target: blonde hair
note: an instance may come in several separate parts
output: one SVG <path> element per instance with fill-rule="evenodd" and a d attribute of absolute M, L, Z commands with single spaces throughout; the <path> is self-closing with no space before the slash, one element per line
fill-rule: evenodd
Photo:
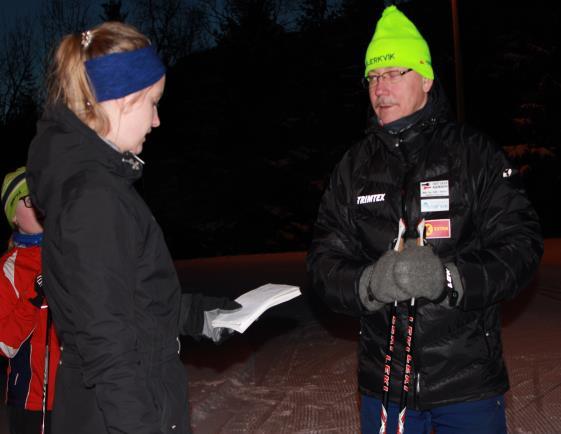
<path fill-rule="evenodd" d="M 97 103 L 93 89 L 88 79 L 84 63 L 88 60 L 109 54 L 136 50 L 150 45 L 149 39 L 132 26 L 118 22 L 106 22 L 88 31 L 87 37 L 82 34 L 71 34 L 64 37 L 56 49 L 51 66 L 48 78 L 48 87 L 47 104 L 54 104 L 63 103 L 87 125 L 102 136 L 108 133 L 110 125 L 108 117 L 102 107 Z"/>

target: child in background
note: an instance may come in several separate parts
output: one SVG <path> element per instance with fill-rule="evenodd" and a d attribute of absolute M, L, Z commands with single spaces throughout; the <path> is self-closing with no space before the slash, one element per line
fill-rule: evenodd
<path fill-rule="evenodd" d="M 41 267 L 41 246 L 43 229 L 31 202 L 25 177 L 25 166 L 4 176 L 1 193 L 1 202 L 9 223 L 14 230 L 8 252 L 0 259 L 0 354 L 9 359 L 6 396 L 11 434 L 27 434 L 50 433 L 49 420 L 53 401 L 55 376 L 60 354 L 57 338 L 49 317 L 49 312 L 42 288 Z"/>

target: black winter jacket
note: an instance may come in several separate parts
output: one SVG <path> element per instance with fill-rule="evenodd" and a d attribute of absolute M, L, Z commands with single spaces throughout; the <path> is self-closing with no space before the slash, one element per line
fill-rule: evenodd
<path fill-rule="evenodd" d="M 45 289 L 58 333 L 64 349 L 58 377 L 52 430 L 58 434 L 95 433 L 124 433 L 145 434 L 189 432 L 186 376 L 178 355 L 178 326 L 181 290 L 174 266 L 159 226 L 132 184 L 141 176 L 142 167 L 130 153 L 121 154 L 112 148 L 65 107 L 59 106 L 48 110 L 38 125 L 38 132 L 30 147 L 28 163 L 28 182 L 34 204 L 45 213 L 43 257 Z"/>
<path fill-rule="evenodd" d="M 358 299 L 358 285 L 362 271 L 390 248 L 397 233 L 399 217 L 405 218 L 409 228 L 413 228 L 423 216 L 427 220 L 450 220 L 450 238 L 429 238 L 428 242 L 444 263 L 453 262 L 459 270 L 465 293 L 458 307 L 452 308 L 422 300 L 418 301 L 413 349 L 414 389 L 408 396 L 408 406 L 422 410 L 446 404 L 483 399 L 503 393 L 508 389 L 508 378 L 502 355 L 499 302 L 513 297 L 528 284 L 538 265 L 543 249 L 537 216 L 525 195 L 516 184 L 517 175 L 498 148 L 485 136 L 467 127 L 460 126 L 449 120 L 437 90 L 433 90 L 431 106 L 421 120 L 393 134 L 375 124 L 364 139 L 346 153 L 334 171 L 320 205 L 314 236 L 308 256 L 308 265 L 315 287 L 325 302 L 335 311 L 360 317 L 361 325 L 359 356 L 359 386 L 361 393 L 381 398 L 383 363 L 386 347 L 389 305 L 377 312 L 366 312 Z M 390 399 L 399 403 L 403 365 L 407 307 L 400 304 L 392 373 Z M 433 198 L 422 188 L 427 188 L 450 204 L 448 212 L 429 205 L 422 211 L 420 201 Z M 448 191 L 435 186 L 447 184 L 433 181 L 447 181 Z"/>

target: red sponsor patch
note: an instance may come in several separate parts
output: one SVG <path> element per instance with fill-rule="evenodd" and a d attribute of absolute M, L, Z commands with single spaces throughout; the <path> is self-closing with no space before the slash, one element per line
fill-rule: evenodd
<path fill-rule="evenodd" d="M 451 238 L 451 224 L 450 219 L 439 219 L 437 220 L 427 220 L 425 223 L 426 230 L 425 234 L 427 239 Z"/>

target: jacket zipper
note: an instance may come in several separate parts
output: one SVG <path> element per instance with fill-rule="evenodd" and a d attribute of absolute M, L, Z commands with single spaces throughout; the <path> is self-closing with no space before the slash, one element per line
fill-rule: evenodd
<path fill-rule="evenodd" d="M 402 218 L 406 224 L 407 230 L 406 232 L 409 232 L 409 220 L 407 203 L 406 194 L 406 189 L 409 179 L 409 174 L 410 173 L 406 172 L 402 180 L 401 197 Z M 421 375 L 419 371 L 416 370 L 415 362 L 417 359 L 416 355 L 418 354 L 413 347 L 413 364 L 413 373 L 415 380 L 414 392 L 412 399 L 413 408 L 418 408 L 417 405 L 420 393 L 420 379 Z M 398 137 L 396 137 L 395 147 L 399 148 L 402 141 L 399 135 Z"/>
<path fill-rule="evenodd" d="M 405 173 L 401 181 L 401 207 L 402 217 L 407 229 L 408 221 L 407 211 L 406 198 L 406 189 L 405 191 L 407 180 L 407 174 Z M 395 142 L 395 147 L 398 148 L 400 147 L 401 139 L 398 135 Z M 400 156 L 401 154 L 401 150 L 399 150 Z M 402 158 L 403 160 L 403 155 Z"/>

